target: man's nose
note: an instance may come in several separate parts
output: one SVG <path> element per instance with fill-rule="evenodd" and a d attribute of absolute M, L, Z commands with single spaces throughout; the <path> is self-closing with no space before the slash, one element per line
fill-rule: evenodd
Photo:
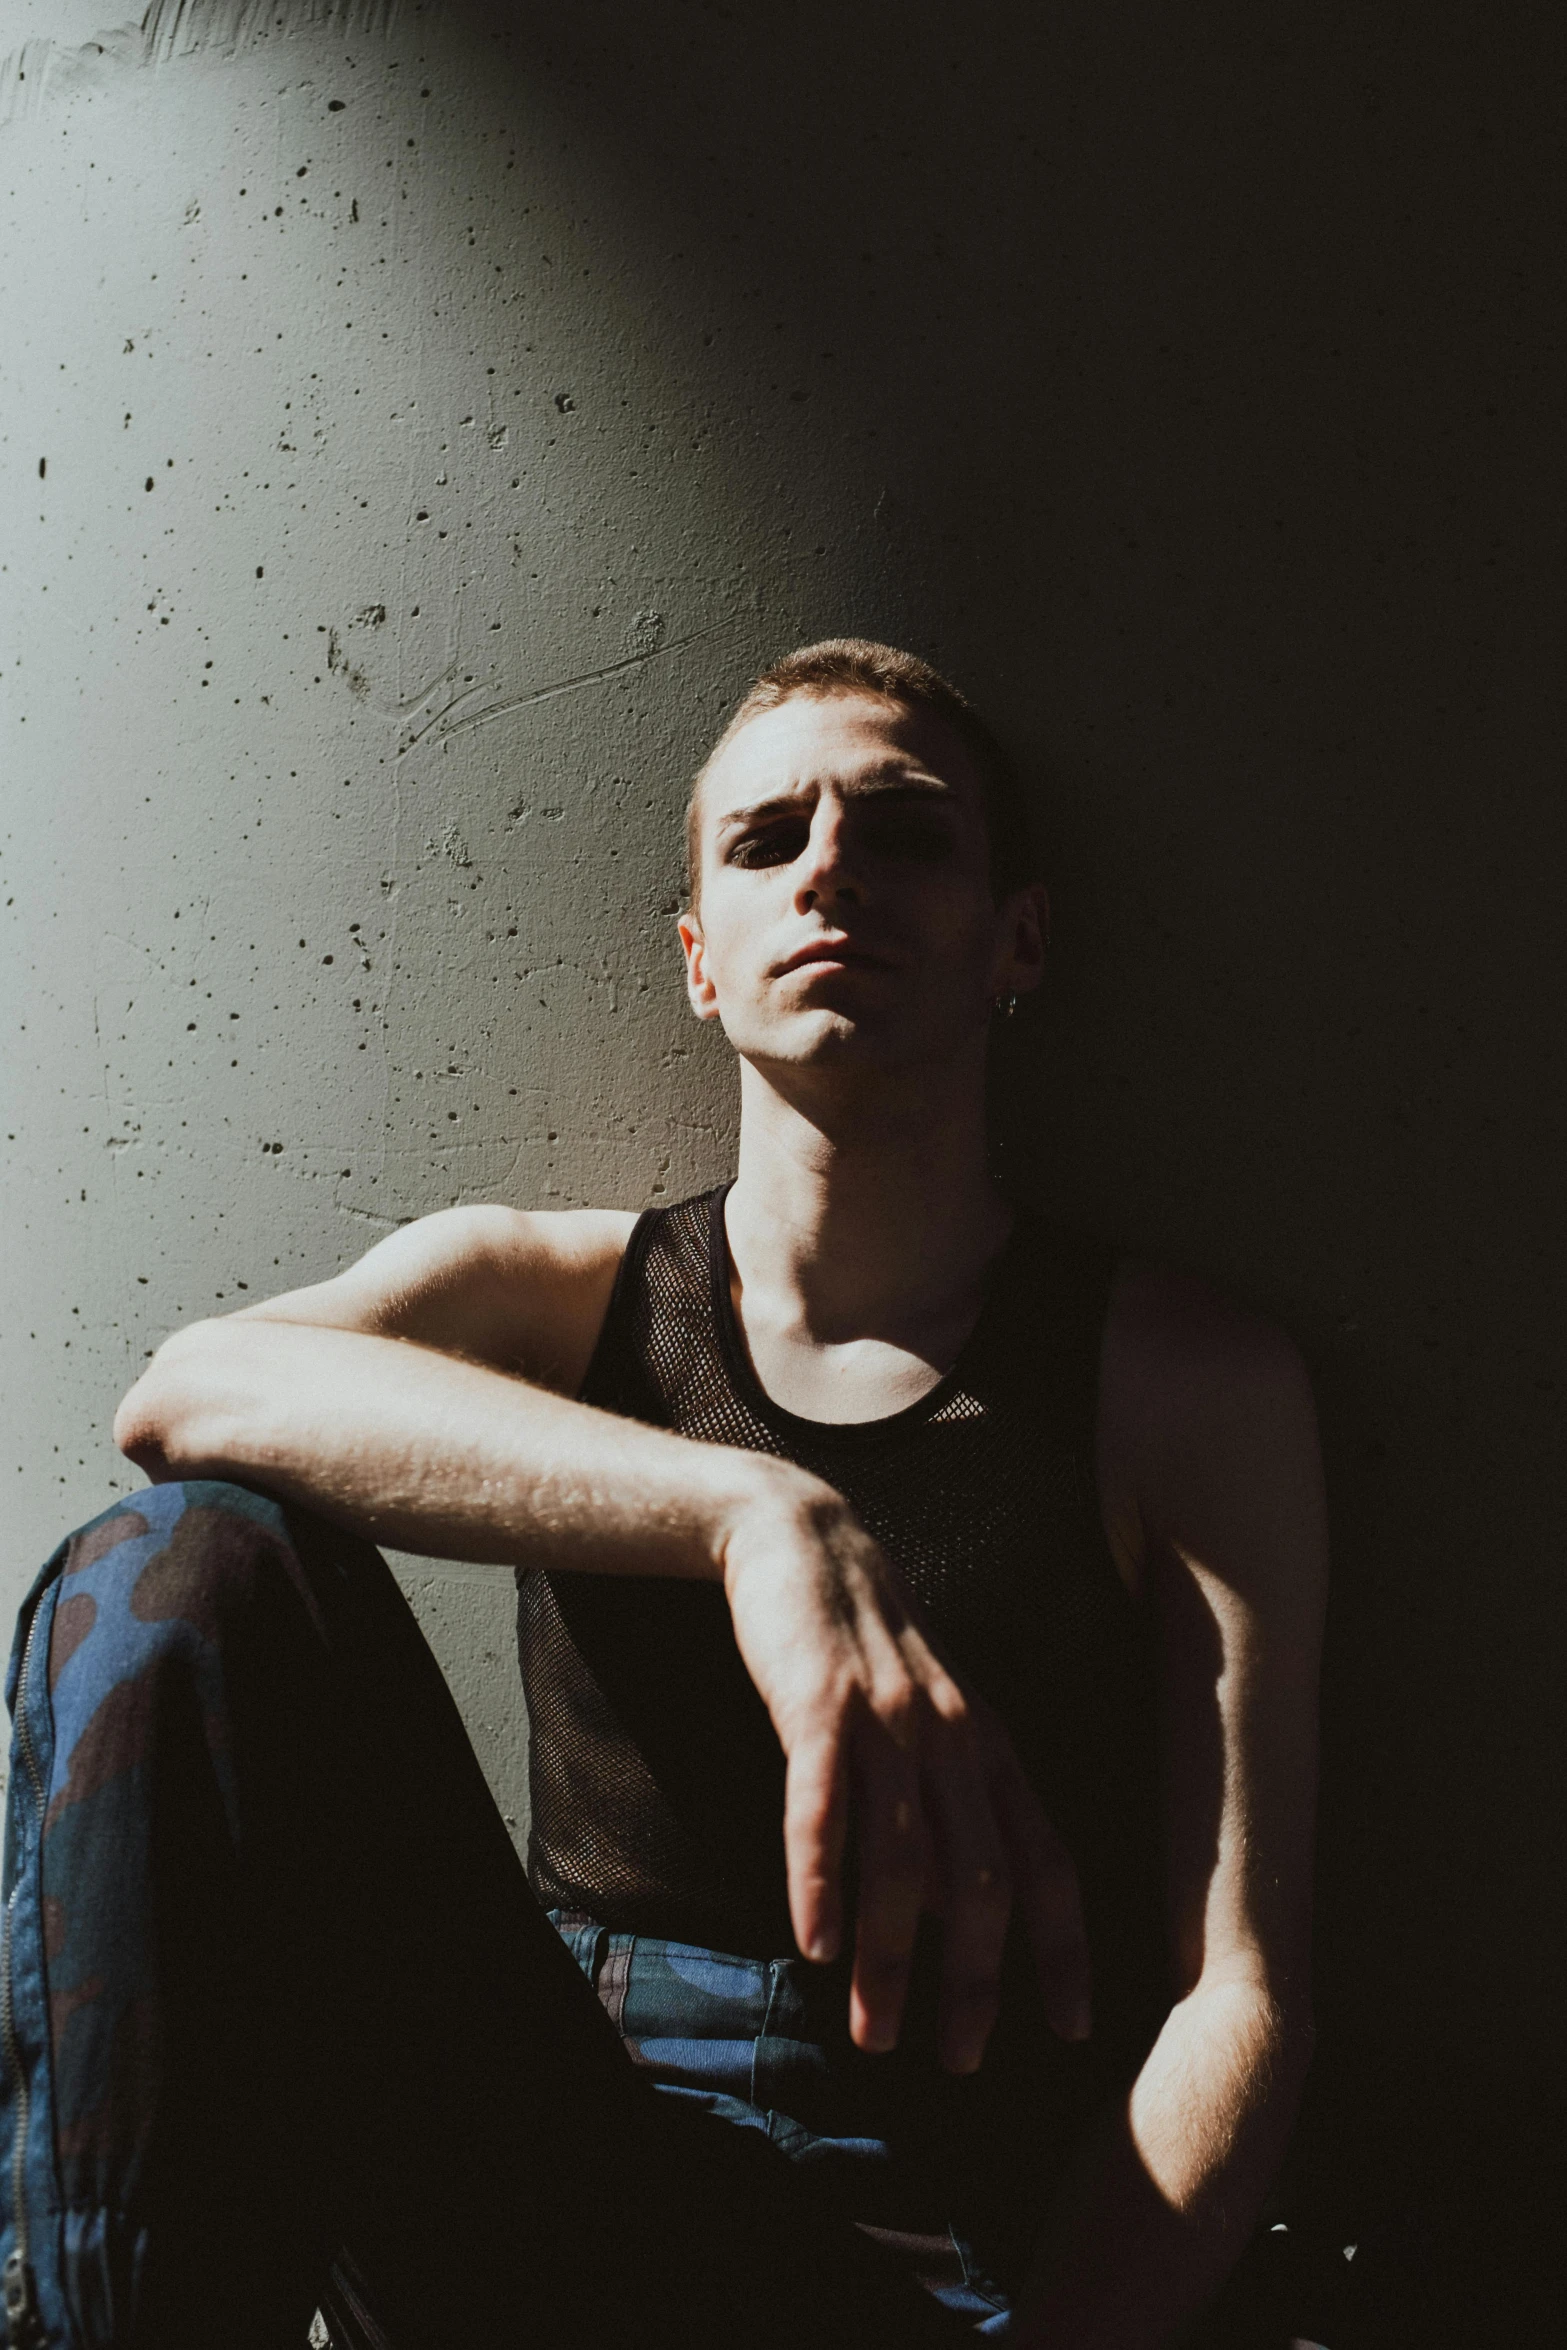
<path fill-rule="evenodd" d="M 836 904 L 859 905 L 864 899 L 864 881 L 853 851 L 850 829 L 845 820 L 845 812 L 827 803 L 819 803 L 796 875 L 795 906 L 799 912 L 823 911 Z"/>

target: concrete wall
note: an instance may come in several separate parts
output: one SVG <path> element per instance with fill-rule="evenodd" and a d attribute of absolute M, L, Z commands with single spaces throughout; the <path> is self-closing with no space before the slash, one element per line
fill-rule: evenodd
<path fill-rule="evenodd" d="M 897 636 L 953 666 L 1039 768 L 1060 914 L 1049 1000 L 1008 1038 L 999 1114 L 1016 1180 L 1048 1204 L 1211 1276 L 1283 1317 L 1310 1352 L 1329 1436 L 1338 1551 L 1327 1708 L 1323 1969 L 1327 2070 L 1381 2119 L 1560 2082 L 1560 1893 L 1541 1825 L 1563 1788 L 1554 1700 L 1562 1489 L 1555 904 L 1560 724 L 1545 687 L 1559 570 L 1541 508 L 1560 318 L 1539 247 L 1561 205 L 1526 12 L 1165 10 L 1147 1 L 779 8 L 169 4 L 108 30 L 102 0 L 1 0 L 0 658 L 3 662 L 5 1576 L 14 1595 L 58 1531 L 133 1482 L 106 1442 L 115 1398 L 172 1323 L 332 1271 L 399 1219 L 457 1199 L 638 1202 L 677 1196 L 727 1167 L 734 1097 L 721 1052 L 684 1017 L 670 937 L 682 782 L 724 703 L 766 653 L 830 627 Z M 513 1817 L 520 1749 L 504 1592 L 478 1573 L 406 1568 Z"/>

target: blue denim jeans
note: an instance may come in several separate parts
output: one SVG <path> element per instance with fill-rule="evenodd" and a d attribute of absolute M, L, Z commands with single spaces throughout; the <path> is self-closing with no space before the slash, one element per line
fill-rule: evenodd
<path fill-rule="evenodd" d="M 338 2343 L 405 2350 L 746 2346 L 921 2350 L 993 2329 L 999 2313 L 954 2246 L 931 2294 L 834 2170 L 867 2180 L 894 2166 L 885 2147 L 839 2126 L 825 2036 L 795 1974 L 568 1927 L 568 1949 L 532 1896 L 438 1669 L 379 1554 L 307 1514 L 231 1484 L 198 1481 L 139 1492 L 60 1545 L 21 1609 L 7 1692 L 15 1729 L 7 1818 L 0 1990 L 0 2258 L 14 2343 L 84 2350 L 288 2350 L 321 2304 Z"/>
<path fill-rule="evenodd" d="M 902 2260 L 923 2289 L 982 2339 L 1003 2336 L 1009 2301 L 940 2203 L 940 2186 L 919 2158 L 900 2145 L 894 2124 L 862 2093 L 871 2065 L 856 2062 L 841 2034 L 831 2031 L 826 2003 L 843 1997 L 840 1979 L 823 1988 L 820 1972 L 795 1959 L 755 1960 L 666 1939 L 609 1932 L 591 1919 L 557 1910 L 547 1913 L 615 2024 L 631 2061 L 667 2096 L 684 2099 L 735 2128 L 751 2131 L 811 2173 L 844 2216 Z"/>

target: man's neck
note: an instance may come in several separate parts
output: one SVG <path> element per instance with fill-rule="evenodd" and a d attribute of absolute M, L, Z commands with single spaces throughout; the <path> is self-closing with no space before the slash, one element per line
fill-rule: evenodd
<path fill-rule="evenodd" d="M 836 1086 L 808 1088 L 743 1062 L 739 1173 L 725 1210 L 730 1249 L 748 1327 L 760 1319 L 808 1344 L 832 1349 L 866 1339 L 884 1341 L 946 1367 L 978 1309 L 987 1270 L 1007 1238 L 1013 1218 L 987 1171 L 982 1062 L 954 1070 L 920 1072 L 903 1083 L 865 1071 Z"/>

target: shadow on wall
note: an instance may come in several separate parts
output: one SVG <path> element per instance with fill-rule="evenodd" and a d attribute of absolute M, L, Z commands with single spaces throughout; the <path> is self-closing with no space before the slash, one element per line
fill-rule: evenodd
<path fill-rule="evenodd" d="M 265 714 L 261 656 L 238 644 L 246 732 L 212 764 L 295 850 L 266 978 L 278 1049 L 190 1081 L 251 1152 L 257 1089 L 309 1104 L 245 1194 L 253 1285 L 328 1271 L 396 1217 L 460 1196 L 644 1198 L 711 1179 L 729 1150 L 727 1080 L 684 1026 L 668 933 L 683 775 L 757 661 L 806 636 L 848 627 L 905 641 L 952 669 L 1037 769 L 1059 941 L 1044 1001 L 1007 1034 L 998 1113 L 1012 1181 L 1053 1209 L 1207 1275 L 1279 1316 L 1305 1343 L 1323 1400 L 1338 1550 L 1326 1702 L 1320 2131 L 1369 2175 L 1484 2103 L 1504 2114 L 1562 2079 L 1560 1876 L 1540 1848 L 1565 1773 L 1549 1723 L 1561 1493 L 1558 968 L 1540 876 L 1561 857 L 1560 716 L 1544 704 L 1558 577 L 1537 497 L 1555 435 L 1558 302 L 1539 248 L 1562 203 L 1536 48 L 1522 15 L 1414 14 L 1388 0 L 1334 18 L 1120 6 L 801 1 L 773 12 L 588 0 L 571 9 L 453 5 L 152 12 L 200 73 L 308 22 L 337 45 L 291 67 L 304 176 L 372 98 L 388 152 L 363 146 L 365 222 L 387 236 L 352 264 L 364 374 L 278 376 L 264 444 L 278 462 L 336 446 L 337 516 L 264 611 L 273 636 L 301 613 L 311 654 Z M 352 895 L 366 1029 L 276 988 L 301 933 L 310 959 Z M 161 1327 L 221 1295 L 228 1265 L 210 1175 L 190 1178 L 201 1278 L 159 1271 Z M 72 1096 L 154 1113 L 85 1016 Z M 149 968 L 138 915 L 116 912 L 104 1002 Z M 201 515 L 240 474 L 212 382 Z M 248 907 L 266 832 L 240 835 L 212 887 Z M 366 801 L 351 857 L 315 769 Z M 74 1266 L 58 1200 L 39 1191 L 34 1228 Z M 238 955 L 216 921 L 201 984 Z M 358 384 L 385 392 L 369 427 L 353 414 Z"/>
<path fill-rule="evenodd" d="M 1013 1180 L 1052 1207 L 1215 1278 L 1279 1315 L 1306 1343 L 1322 1397 L 1338 1541 L 1326 1711 L 1322 1959 L 1326 2104 L 1354 2076 L 1382 2102 L 1370 2165 L 1471 2100 L 1524 2110 L 1562 2073 L 1560 1873 L 1541 1867 L 1541 1819 L 1564 1794 L 1550 1711 L 1558 1667 L 1562 1282 L 1552 1171 L 1563 1162 L 1557 1059 L 1562 987 L 1543 872 L 1562 869 L 1553 639 L 1560 601 L 1537 500 L 1556 426 L 1556 287 L 1541 247 L 1562 195 L 1530 25 L 1377 5 L 1333 22 L 1126 8 L 804 6 L 757 30 L 743 11 L 473 10 L 481 32 L 504 18 L 632 174 L 693 225 L 726 296 L 716 330 L 778 437 L 777 512 L 790 514 L 781 463 L 798 416 L 859 483 L 834 521 L 823 584 L 778 599 L 778 631 L 889 625 L 956 672 L 1038 767 L 1060 946 L 1041 1009 L 1008 1035 L 1000 1119 Z M 867 526 L 880 533 L 876 609 L 835 604 L 831 564 Z"/>

